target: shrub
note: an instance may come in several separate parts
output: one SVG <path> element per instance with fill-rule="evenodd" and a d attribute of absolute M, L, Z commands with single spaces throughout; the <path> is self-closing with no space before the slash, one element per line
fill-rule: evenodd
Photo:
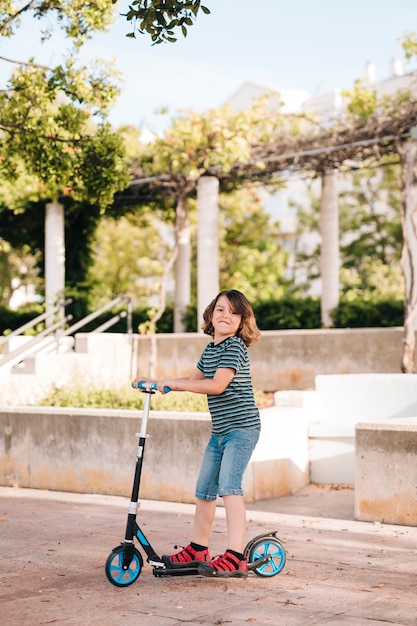
<path fill-rule="evenodd" d="M 263 330 L 298 329 L 312 329 L 321 327 L 320 299 L 311 297 L 299 298 L 289 297 L 267 302 L 253 303 L 254 310 L 259 328 Z M 357 298 L 351 301 L 341 300 L 337 309 L 333 312 L 334 326 L 339 328 L 350 327 L 379 327 L 402 326 L 404 321 L 404 302 L 396 300 L 365 300 Z M 43 312 L 39 306 L 35 308 L 13 311 L 0 306 L 0 333 L 14 330 Z M 157 325 L 157 333 L 173 333 L 173 305 L 168 305 Z M 122 309 L 116 309 L 104 313 L 84 327 L 80 328 L 80 332 L 91 332 L 117 314 Z M 187 332 L 197 332 L 197 306 L 188 307 L 184 320 Z M 149 319 L 148 309 L 135 309 L 132 313 L 132 324 L 133 332 L 137 333 L 140 325 Z M 127 323 L 126 318 L 122 318 L 105 332 L 125 333 L 127 329 Z M 74 316 L 71 325 L 79 320 Z"/>
<path fill-rule="evenodd" d="M 78 385 L 62 388 L 54 386 L 50 392 L 37 403 L 41 406 L 47 406 L 81 408 L 95 408 L 143 410 L 144 398 L 143 393 L 128 386 L 121 388 L 109 389 L 85 387 Z M 161 411 L 194 412 L 208 412 L 207 400 L 205 395 L 186 392 L 176 393 L 163 394 L 156 393 L 152 400 L 152 410 Z M 255 391 L 255 400 L 259 406 L 269 406 L 273 403 L 270 395 L 259 391 Z"/>
<path fill-rule="evenodd" d="M 356 299 L 353 301 L 341 301 L 338 307 L 333 314 L 334 326 L 339 328 L 382 327 L 403 326 L 404 322 L 404 303 L 398 300 L 380 301 L 373 301 Z"/>

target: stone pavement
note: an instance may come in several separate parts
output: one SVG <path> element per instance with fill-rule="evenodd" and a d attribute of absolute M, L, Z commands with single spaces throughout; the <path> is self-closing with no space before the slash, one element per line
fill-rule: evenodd
<path fill-rule="evenodd" d="M 181 625 L 282 626 L 326 625 L 357 626 L 417 625 L 417 528 L 359 522 L 353 521 L 353 490 L 311 485 L 295 495 L 248 506 L 248 540 L 258 534 L 276 529 L 286 548 L 287 562 L 283 572 L 272 578 L 262 578 L 251 573 L 247 579 L 209 579 L 198 576 L 170 578 L 155 578 L 146 560 L 139 579 L 127 588 L 118 588 L 108 582 L 104 572 L 104 564 L 111 549 L 123 541 L 128 502 L 125 498 L 0 488 L 0 619 L 2 626 L 36 626 L 54 624 L 68 626 L 177 626 Z M 171 552 L 175 543 L 185 544 L 190 537 L 194 506 L 162 502 L 143 501 L 138 516 L 138 522 L 159 554 Z M 212 554 L 224 552 L 226 526 L 223 509 L 219 506 L 213 530 L 211 549 Z"/>

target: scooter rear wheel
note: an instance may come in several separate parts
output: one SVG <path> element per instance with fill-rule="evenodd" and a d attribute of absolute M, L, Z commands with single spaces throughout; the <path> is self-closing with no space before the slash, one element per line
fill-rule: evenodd
<path fill-rule="evenodd" d="M 280 541 L 276 538 L 271 536 L 265 536 L 254 541 L 250 546 L 247 558 L 248 559 L 249 569 L 259 576 L 264 577 L 272 577 L 281 572 L 285 565 L 286 559 L 286 553 L 284 548 Z M 263 563 L 256 567 L 256 561 L 264 561 L 265 557 L 268 557 L 268 561 Z"/>
<path fill-rule="evenodd" d="M 121 545 L 112 550 L 105 563 L 105 572 L 108 580 L 114 585 L 120 587 L 125 587 L 130 585 L 138 579 L 143 567 L 143 561 L 141 553 L 135 548 L 133 550 L 133 557 L 128 569 L 123 570 L 124 546 Z"/>

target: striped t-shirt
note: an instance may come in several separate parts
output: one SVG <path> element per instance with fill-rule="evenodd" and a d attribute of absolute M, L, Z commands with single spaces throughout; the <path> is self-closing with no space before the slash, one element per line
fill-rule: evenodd
<path fill-rule="evenodd" d="M 216 435 L 224 435 L 236 429 L 248 429 L 261 428 L 259 411 L 255 403 L 250 372 L 250 364 L 246 346 L 240 338 L 233 336 L 216 345 L 212 341 L 204 350 L 197 364 L 197 368 L 204 373 L 205 378 L 213 379 L 218 368 L 230 368 L 235 371 L 235 375 L 224 391 L 218 395 L 207 394 L 209 408 L 212 420 L 212 432 Z"/>

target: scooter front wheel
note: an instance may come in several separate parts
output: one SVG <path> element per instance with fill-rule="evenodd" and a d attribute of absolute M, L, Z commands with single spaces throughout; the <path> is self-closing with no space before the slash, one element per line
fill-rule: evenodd
<path fill-rule="evenodd" d="M 281 572 L 285 565 L 286 559 L 286 553 L 284 548 L 280 541 L 276 538 L 271 536 L 266 536 L 253 541 L 249 548 L 249 552 L 247 557 L 248 561 L 248 568 L 256 574 L 263 577 L 271 577 L 276 575 Z M 258 561 L 259 565 L 257 566 Z"/>
<path fill-rule="evenodd" d="M 136 548 L 133 549 L 133 556 L 129 566 L 127 569 L 123 569 L 124 552 L 125 548 L 121 545 L 112 550 L 106 561 L 105 568 L 105 572 L 108 580 L 114 585 L 120 587 L 125 587 L 130 585 L 138 579 L 143 567 L 143 561 L 142 556 Z"/>

